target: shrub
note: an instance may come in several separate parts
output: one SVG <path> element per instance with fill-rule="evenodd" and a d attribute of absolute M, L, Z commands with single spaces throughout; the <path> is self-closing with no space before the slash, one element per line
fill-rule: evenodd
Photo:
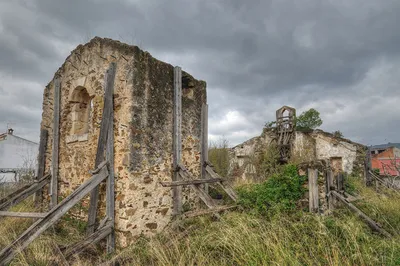
<path fill-rule="evenodd" d="M 283 169 L 282 173 L 273 175 L 267 180 L 260 184 L 253 184 L 242 187 L 238 189 L 239 199 L 239 204 L 246 209 L 254 213 L 262 215 L 272 214 L 283 211 L 295 209 L 297 201 L 303 196 L 305 189 L 303 185 L 306 179 L 305 175 L 299 177 L 297 167 L 293 165 L 286 165 Z"/>

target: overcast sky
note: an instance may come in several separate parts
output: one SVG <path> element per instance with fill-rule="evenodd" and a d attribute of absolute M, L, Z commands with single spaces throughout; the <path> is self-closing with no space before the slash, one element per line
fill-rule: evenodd
<path fill-rule="evenodd" d="M 209 138 L 215 140 L 223 136 L 233 145 L 260 134 L 266 121 L 274 120 L 275 110 L 284 105 L 294 106 L 299 113 L 312 107 L 319 111 L 324 122 L 320 128 L 329 132 L 340 130 L 348 138 L 368 145 L 399 141 L 400 121 L 400 0 L 233 0 L 214 1 L 198 0 L 113 0 L 0 0 L 0 131 L 5 131 L 9 122 L 18 135 L 38 142 L 43 89 L 65 59 L 78 44 L 88 42 L 93 36 L 108 37 L 139 46 L 159 59 L 181 67 L 195 77 L 207 81 L 209 110 Z"/>

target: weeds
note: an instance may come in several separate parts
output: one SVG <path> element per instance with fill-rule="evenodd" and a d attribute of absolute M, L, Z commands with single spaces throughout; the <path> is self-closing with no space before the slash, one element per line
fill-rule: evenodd
<path fill-rule="evenodd" d="M 297 167 L 293 165 L 286 165 L 281 173 L 273 175 L 264 182 L 260 184 L 252 184 L 238 188 L 239 198 L 239 204 L 252 213 L 256 213 L 262 215 L 269 215 L 295 209 L 297 201 L 303 196 L 305 191 L 304 184 L 306 177 L 298 175 Z"/>

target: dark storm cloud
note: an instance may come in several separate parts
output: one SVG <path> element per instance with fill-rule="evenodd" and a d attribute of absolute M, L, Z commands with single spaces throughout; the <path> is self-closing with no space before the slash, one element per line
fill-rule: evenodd
<path fill-rule="evenodd" d="M 346 136 L 367 143 L 389 141 L 397 141 L 398 123 L 393 122 L 396 118 L 385 115 L 386 107 L 397 111 L 396 103 L 400 70 L 400 32 L 396 29 L 400 23 L 400 2 L 394 0 L 378 1 L 366 0 L 344 1 L 312 0 L 297 1 L 293 0 L 245 1 L 207 1 L 201 0 L 183 1 L 95 0 L 91 1 L 17 0 L 0 3 L 0 77 L 7 77 L 5 84 L 0 81 L 1 95 L 12 94 L 1 98 L 0 121 L 17 120 L 19 126 L 28 125 L 23 133 L 37 139 L 40 119 L 42 91 L 37 88 L 43 87 L 73 48 L 95 36 L 109 37 L 140 46 L 156 57 L 182 67 L 196 77 L 207 81 L 210 110 L 210 136 L 216 138 L 224 135 L 234 144 L 260 133 L 264 122 L 274 119 L 274 111 L 282 105 L 293 105 L 300 112 L 311 107 L 318 108 L 324 121 L 323 128 L 329 131 L 341 129 Z M 384 134 L 372 125 L 365 125 L 366 115 L 369 121 L 387 129 Z M 23 109 L 30 107 L 33 111 L 24 115 Z M 35 104 L 28 100 L 24 95 L 30 95 Z M 9 88 L 20 88 L 14 91 Z M 26 93 L 21 93 L 23 87 Z"/>

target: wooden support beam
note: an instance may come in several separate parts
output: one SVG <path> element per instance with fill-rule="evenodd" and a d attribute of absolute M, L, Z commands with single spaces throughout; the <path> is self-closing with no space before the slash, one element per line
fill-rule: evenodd
<path fill-rule="evenodd" d="M 236 202 L 238 199 L 238 197 L 236 193 L 232 187 L 227 183 L 223 181 L 221 182 L 216 183 L 223 189 L 232 200 Z M 208 165 L 206 165 L 206 171 L 212 178 L 217 179 L 221 179 L 221 177 Z"/>
<path fill-rule="evenodd" d="M 325 191 L 327 196 L 328 208 L 329 210 L 333 210 L 334 208 L 334 198 L 330 192 L 333 185 L 333 173 L 331 169 L 330 169 L 326 171 L 326 179 L 325 181 L 326 191 Z"/>
<path fill-rule="evenodd" d="M 109 126 L 112 119 L 113 99 L 114 83 L 116 71 L 116 63 L 111 63 L 109 68 L 106 73 L 106 82 L 104 100 L 104 106 L 99 136 L 96 156 L 95 163 L 95 168 L 103 161 L 105 156 L 104 152 L 106 149 L 107 137 L 108 139 Z M 93 233 L 95 228 L 96 220 L 98 205 L 99 191 L 99 187 L 95 187 L 91 193 L 90 198 L 89 212 L 88 217 L 87 234 L 89 235 Z"/>
<path fill-rule="evenodd" d="M 308 171 L 309 194 L 309 211 L 314 213 L 318 213 L 319 211 L 319 200 L 318 181 L 318 170 L 316 169 L 309 168 Z"/>
<path fill-rule="evenodd" d="M 208 105 L 204 103 L 202 106 L 201 115 L 201 156 L 200 160 L 201 170 L 201 178 L 203 179 L 207 179 L 206 164 L 208 160 Z M 208 194 L 208 184 L 205 184 L 204 187 L 205 190 Z"/>
<path fill-rule="evenodd" d="M 35 179 L 35 180 L 39 180 L 43 178 L 44 177 L 45 169 L 45 159 L 46 161 L 45 155 L 47 147 L 48 134 L 48 130 L 44 129 L 42 129 L 40 135 L 39 151 L 38 158 L 38 168 L 37 175 Z M 36 192 L 34 200 L 35 204 L 36 208 L 37 207 L 41 204 L 43 195 L 42 194 L 42 189 L 41 189 Z"/>
<path fill-rule="evenodd" d="M 46 213 L 41 213 L 23 212 L 16 212 L 0 211 L 0 216 L 11 217 L 28 218 L 44 218 L 46 215 Z"/>
<path fill-rule="evenodd" d="M 50 182 L 50 175 L 47 175 L 38 181 L 33 183 L 26 187 L 26 189 L 22 190 L 18 190 L 17 193 L 13 193 L 1 200 L 0 209 L 1 210 L 6 210 L 11 207 L 14 206 L 27 198 L 41 189 L 47 184 Z"/>
<path fill-rule="evenodd" d="M 68 249 L 64 252 L 64 256 L 67 258 L 71 256 L 72 255 L 78 254 L 85 250 L 88 246 L 96 244 L 98 242 L 103 239 L 107 237 L 111 234 L 113 230 L 113 226 L 111 222 L 110 222 L 100 229 L 96 231 L 84 239 L 84 240 L 77 243 L 67 248 Z"/>
<path fill-rule="evenodd" d="M 14 191 L 11 193 L 0 199 L 0 206 L 11 199 L 12 198 L 29 188 L 31 185 L 32 187 L 32 183 L 28 184 L 27 184 L 23 186 L 15 191 Z M 0 209 L 1 211 L 1 206 Z"/>
<path fill-rule="evenodd" d="M 372 229 L 378 232 L 387 237 L 391 237 L 393 236 L 378 225 L 378 224 L 365 214 L 355 206 L 349 202 L 340 194 L 336 191 L 331 191 L 331 192 L 333 195 L 335 197 L 343 203 L 351 210 L 364 220 L 370 227 Z"/>
<path fill-rule="evenodd" d="M 182 108 L 182 73 L 180 67 L 176 66 L 174 69 L 174 95 L 173 124 L 174 122 L 173 131 L 173 167 L 174 171 L 172 181 L 179 181 L 180 176 L 177 170 L 181 162 L 181 151 L 182 147 L 181 138 Z M 182 211 L 182 187 L 176 186 L 172 188 L 173 196 L 173 215 L 179 215 Z"/>
<path fill-rule="evenodd" d="M 192 185 L 194 184 L 190 185 L 190 186 L 204 203 L 205 203 L 208 208 L 214 208 L 217 206 L 216 205 L 213 200 L 209 195 L 209 194 L 204 191 L 205 190 L 201 188 L 200 185 Z M 180 167 L 179 170 L 179 174 L 184 178 L 182 179 L 193 180 L 193 176 L 183 167 Z"/>
<path fill-rule="evenodd" d="M 339 173 L 337 176 L 337 191 L 341 192 L 344 191 L 344 175 L 343 173 Z"/>
<path fill-rule="evenodd" d="M 107 240 L 107 253 L 109 254 L 115 251 L 115 234 L 114 230 L 115 222 L 115 191 L 114 156 L 114 109 L 113 111 L 114 105 L 112 100 L 112 106 L 110 116 L 111 118 L 109 122 L 107 143 L 106 154 L 107 161 L 109 162 L 108 167 L 109 165 L 109 177 L 107 178 L 106 191 L 106 214 L 110 221 L 111 231 L 109 235 L 108 233 Z"/>
<path fill-rule="evenodd" d="M 108 172 L 107 167 L 103 167 L 101 171 L 87 180 L 78 188 L 56 206 L 48 212 L 44 218 L 37 221 L 33 224 L 17 239 L 10 244 L 6 247 L 0 252 L 0 265 L 7 265 L 12 259 L 15 255 L 19 253 L 25 248 L 33 241 L 42 233 L 47 229 L 54 224 L 69 210 L 77 203 L 82 199 L 91 191 L 97 186 L 108 176 Z"/>
<path fill-rule="evenodd" d="M 50 209 L 57 205 L 58 201 L 58 181 L 59 159 L 59 137 L 60 131 L 59 133 L 60 121 L 60 102 L 61 86 L 60 77 L 56 77 L 54 81 L 54 103 L 53 129 L 53 133 L 52 154 L 51 173 L 52 175 L 50 187 L 50 193 L 51 197 L 50 204 Z"/>
<path fill-rule="evenodd" d="M 213 178 L 211 179 L 202 179 L 186 180 L 167 182 L 160 182 L 160 184 L 164 187 L 174 187 L 178 186 L 195 185 L 211 183 L 222 182 L 226 180 L 222 178 Z"/>

